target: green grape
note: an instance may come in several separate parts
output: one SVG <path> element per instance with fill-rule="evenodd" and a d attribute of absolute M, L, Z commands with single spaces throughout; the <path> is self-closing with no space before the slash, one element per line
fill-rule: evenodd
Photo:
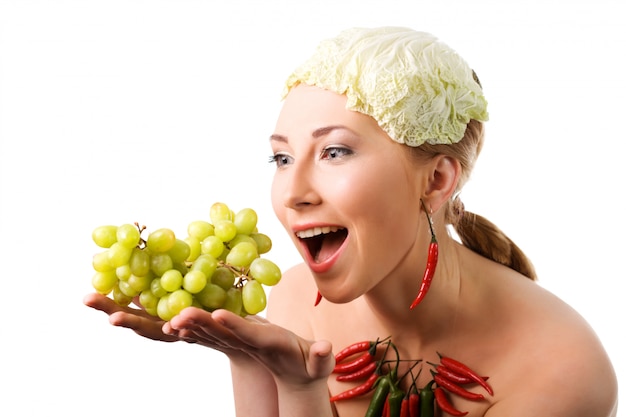
<path fill-rule="evenodd" d="M 264 310 L 266 306 L 267 302 L 266 295 L 261 283 L 255 280 L 247 282 L 243 287 L 242 292 L 242 299 L 243 307 L 246 313 L 254 315 Z"/>
<path fill-rule="evenodd" d="M 238 244 L 243 242 L 247 242 L 251 243 L 256 247 L 257 247 L 257 243 L 256 242 L 253 238 L 248 235 L 244 234 L 237 234 L 233 239 L 228 242 L 228 247 L 232 248 L 236 246 Z"/>
<path fill-rule="evenodd" d="M 139 248 L 133 248 L 131 256 L 129 260 L 129 265 L 131 273 L 138 276 L 144 276 L 148 275 L 151 269 L 151 260 L 150 256 L 146 251 Z"/>
<path fill-rule="evenodd" d="M 139 295 L 139 302 L 143 308 L 147 311 L 152 311 L 150 310 L 156 311 L 157 306 L 158 304 L 159 298 L 155 296 L 149 288 L 142 291 Z"/>
<path fill-rule="evenodd" d="M 202 220 L 197 220 L 188 224 L 187 233 L 188 231 L 188 236 L 193 237 L 201 241 L 214 233 L 214 226 L 210 223 L 206 221 Z"/>
<path fill-rule="evenodd" d="M 241 288 L 232 287 L 226 291 L 226 298 L 221 308 L 225 309 L 234 313 L 234 314 L 241 315 L 244 311 L 243 312 L 242 292 Z"/>
<path fill-rule="evenodd" d="M 257 244 L 257 249 L 260 254 L 264 254 L 270 251 L 272 247 L 272 242 L 270 238 L 265 234 L 256 232 L 249 235 Z"/>
<path fill-rule="evenodd" d="M 276 285 L 280 280 L 282 275 L 281 271 L 277 265 L 271 261 L 267 259 L 261 258 L 257 258 L 250 263 L 249 276 L 258 281 L 263 285 L 272 286 Z"/>
<path fill-rule="evenodd" d="M 161 276 L 167 271 L 173 269 L 173 263 L 171 258 L 168 254 L 164 253 L 157 253 L 150 256 L 151 269 L 157 276 Z"/>
<path fill-rule="evenodd" d="M 163 253 L 169 251 L 174 246 L 176 239 L 174 232 L 170 229 L 166 228 L 161 228 L 149 234 L 148 238 L 146 242 L 146 246 L 151 252 L 158 253 Z"/>
<path fill-rule="evenodd" d="M 161 278 L 154 278 L 151 282 L 150 286 L 150 290 L 157 298 L 161 298 L 167 294 L 168 292 L 161 285 Z"/>
<path fill-rule="evenodd" d="M 168 321 L 175 316 L 169 308 L 169 304 L 168 300 L 171 294 L 167 294 L 160 298 L 157 305 L 157 316 L 163 320 Z"/>
<path fill-rule="evenodd" d="M 185 275 L 189 270 L 189 268 L 185 262 L 176 262 L 178 263 L 173 263 L 172 268 L 177 270 L 182 273 L 181 274 Z"/>
<path fill-rule="evenodd" d="M 201 242 L 198 238 L 191 236 L 187 236 L 184 240 L 190 248 L 190 252 L 188 256 L 185 261 L 190 262 L 194 262 L 197 258 L 201 253 Z"/>
<path fill-rule="evenodd" d="M 118 227 L 116 233 L 117 242 L 124 246 L 132 249 L 139 244 L 141 238 L 139 230 L 136 225 L 130 224 L 123 224 Z"/>
<path fill-rule="evenodd" d="M 225 203 L 217 202 L 211 206 L 209 213 L 209 217 L 214 226 L 218 221 L 223 220 L 227 220 L 232 221 L 233 219 L 232 211 Z"/>
<path fill-rule="evenodd" d="M 180 313 L 183 309 L 191 306 L 193 301 L 193 297 L 191 293 L 190 293 L 184 289 L 179 289 L 169 294 L 168 299 L 168 308 L 172 315 L 174 316 Z"/>
<path fill-rule="evenodd" d="M 131 275 L 132 274 L 130 268 L 129 264 L 125 264 L 116 268 L 115 271 L 117 278 L 122 281 L 127 281 Z"/>
<path fill-rule="evenodd" d="M 111 225 L 105 225 L 97 227 L 93 230 L 92 235 L 92 239 L 96 245 L 102 248 L 108 248 L 117 241 L 116 233 L 117 231 L 117 226 Z"/>
<path fill-rule="evenodd" d="M 236 279 L 234 273 L 229 268 L 225 267 L 218 267 L 212 275 L 210 279 L 211 283 L 215 284 L 221 287 L 222 289 L 227 290 L 234 285 Z"/>
<path fill-rule="evenodd" d="M 220 261 L 225 261 L 230 251 L 230 248 L 226 247 L 224 247 L 224 249 L 222 253 L 221 253 L 217 259 Z"/>
<path fill-rule="evenodd" d="M 107 250 L 110 265 L 115 268 L 128 263 L 130 259 L 132 253 L 132 249 L 125 246 L 118 242 L 112 244 L 108 251 Z"/>
<path fill-rule="evenodd" d="M 209 281 L 218 266 L 217 260 L 212 256 L 207 254 L 203 254 L 197 258 L 195 262 L 190 266 L 190 271 L 201 271 L 205 276 Z"/>
<path fill-rule="evenodd" d="M 225 250 L 225 246 L 221 239 L 214 235 L 212 235 L 204 239 L 201 243 L 201 254 L 208 254 L 214 257 L 214 258 L 218 258 Z"/>
<path fill-rule="evenodd" d="M 97 272 L 93 275 L 92 280 L 92 285 L 95 290 L 99 293 L 105 295 L 110 293 L 117 284 L 118 280 L 115 271 L 109 271 L 105 272 Z"/>
<path fill-rule="evenodd" d="M 161 276 L 160 280 L 160 284 L 163 289 L 170 293 L 175 291 L 181 288 L 183 280 L 183 276 L 180 271 L 173 269 L 167 271 Z"/>
<path fill-rule="evenodd" d="M 212 311 L 218 308 L 225 308 L 239 315 L 256 314 L 266 308 L 267 301 L 264 286 L 276 285 L 281 280 L 281 272 L 276 264 L 259 256 L 271 250 L 272 242 L 268 236 L 258 231 L 258 214 L 251 208 L 245 208 L 235 213 L 226 203 L 216 202 L 210 207 L 209 220 L 196 220 L 188 223 L 186 239 L 178 239 L 172 229 L 163 228 L 150 232 L 144 243 L 141 236 L 144 227 L 140 228 L 135 224 L 126 223 L 118 226 L 108 225 L 99 226 L 92 231 L 92 240 L 105 251 L 93 255 L 92 266 L 96 272 L 92 279 L 92 285 L 97 292 L 110 296 L 119 305 L 128 306 L 135 297 L 139 297 L 138 303 L 150 314 L 168 321 L 184 308 L 192 305 Z"/>
<path fill-rule="evenodd" d="M 257 225 L 258 218 L 257 214 L 253 209 L 249 208 L 245 208 L 236 213 L 233 221 L 237 228 L 238 233 L 246 235 L 253 233 Z"/>
<path fill-rule="evenodd" d="M 140 291 L 137 290 L 131 286 L 129 282 L 125 281 L 118 281 L 118 285 L 121 292 L 125 295 L 132 298 L 138 295 L 139 295 Z"/>
<path fill-rule="evenodd" d="M 132 275 L 128 278 L 127 282 L 130 287 L 136 291 L 140 292 L 150 288 L 151 282 L 153 278 L 150 276 L 138 276 Z"/>
<path fill-rule="evenodd" d="M 234 223 L 230 220 L 218 220 L 214 225 L 214 235 L 219 238 L 223 242 L 227 242 L 233 239 L 237 234 L 237 228 Z"/>
<path fill-rule="evenodd" d="M 226 258 L 226 263 L 233 266 L 243 268 L 247 268 L 251 263 L 255 259 L 259 257 L 257 250 L 256 245 L 248 242 L 243 242 L 233 247 L 232 247 Z"/>
<path fill-rule="evenodd" d="M 201 291 L 207 284 L 207 277 L 202 271 L 198 270 L 193 270 L 184 275 L 183 280 L 182 287 L 191 294 L 195 294 Z"/>
<path fill-rule="evenodd" d="M 173 263 L 181 263 L 186 261 L 191 252 L 191 249 L 188 244 L 184 241 L 180 239 L 175 239 L 174 245 L 167 253 L 172 259 Z"/>
<path fill-rule="evenodd" d="M 212 310 L 222 308 L 225 302 L 227 297 L 227 293 L 224 289 L 217 285 L 210 283 L 208 283 L 201 291 L 194 296 L 203 307 Z"/>
<path fill-rule="evenodd" d="M 92 265 L 94 270 L 100 272 L 105 272 L 114 271 L 115 269 L 109 261 L 109 254 L 107 249 L 106 251 L 100 252 L 93 255 L 92 261 Z"/>
<path fill-rule="evenodd" d="M 118 305 L 123 306 L 128 306 L 132 302 L 133 298 L 132 296 L 129 296 L 123 293 L 118 285 L 115 285 L 112 291 L 112 297 L 113 299 Z M 118 283 L 119 284 L 119 280 Z"/>

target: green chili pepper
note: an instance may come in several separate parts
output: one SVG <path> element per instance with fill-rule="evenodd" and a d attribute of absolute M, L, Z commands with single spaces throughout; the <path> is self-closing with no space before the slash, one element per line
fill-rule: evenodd
<path fill-rule="evenodd" d="M 389 377 L 386 375 L 379 378 L 379 379 L 365 416 L 366 417 L 380 417 L 389 392 L 391 384 L 390 383 Z"/>
<path fill-rule="evenodd" d="M 432 380 L 425 386 L 420 391 L 420 417 L 434 417 L 434 405 L 435 401 L 433 388 L 434 380 Z"/>
<path fill-rule="evenodd" d="M 388 398 L 389 406 L 389 417 L 400 417 L 401 405 L 403 400 L 406 394 L 395 384 L 392 384 Z"/>

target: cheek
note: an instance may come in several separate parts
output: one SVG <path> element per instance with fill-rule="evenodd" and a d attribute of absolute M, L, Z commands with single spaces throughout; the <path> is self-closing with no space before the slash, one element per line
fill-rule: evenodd
<path fill-rule="evenodd" d="M 337 183 L 333 186 L 338 195 L 342 195 L 348 205 L 354 206 L 354 210 L 362 212 L 372 218 L 375 212 L 380 215 L 392 215 L 407 210 L 419 210 L 419 193 L 413 182 L 407 176 L 404 170 L 396 166 L 389 166 L 384 169 L 363 169 L 360 175 L 353 177 L 347 177 L 333 180 Z"/>
<path fill-rule="evenodd" d="M 353 192 L 346 188 L 346 203 L 351 213 L 359 243 L 367 253 L 378 261 L 395 262 L 412 246 L 415 241 L 420 210 L 419 200 L 420 196 L 419 190 L 401 168 L 389 166 L 387 170 L 375 170 L 379 175 L 364 175 Z"/>
<path fill-rule="evenodd" d="M 276 216 L 283 226 L 285 226 L 285 208 L 283 199 L 284 189 L 279 177 L 275 175 L 273 178 L 271 186 L 271 201 L 273 210 Z"/>

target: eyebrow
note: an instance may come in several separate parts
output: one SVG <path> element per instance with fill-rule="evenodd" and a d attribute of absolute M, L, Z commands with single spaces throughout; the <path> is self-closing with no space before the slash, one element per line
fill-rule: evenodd
<path fill-rule="evenodd" d="M 352 130 L 342 125 L 331 125 L 329 126 L 322 127 L 313 131 L 311 136 L 315 139 L 326 135 L 332 132 L 332 131 L 341 129 L 350 131 Z M 270 141 L 288 142 L 287 137 L 279 134 L 273 134 L 269 137 Z"/>

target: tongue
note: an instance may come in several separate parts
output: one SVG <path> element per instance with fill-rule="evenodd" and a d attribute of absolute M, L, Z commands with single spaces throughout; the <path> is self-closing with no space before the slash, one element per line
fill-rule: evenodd
<path fill-rule="evenodd" d="M 315 261 L 319 263 L 326 261 L 328 259 L 339 249 L 345 238 L 345 235 L 341 233 L 330 233 L 325 235 L 320 248 L 318 252 L 315 257 Z"/>

